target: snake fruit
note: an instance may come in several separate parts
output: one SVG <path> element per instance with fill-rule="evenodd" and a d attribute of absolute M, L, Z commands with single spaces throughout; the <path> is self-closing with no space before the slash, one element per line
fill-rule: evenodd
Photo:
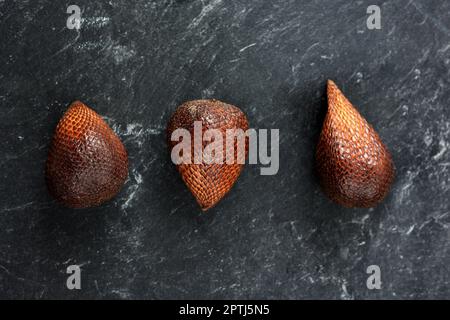
<path fill-rule="evenodd" d="M 223 138 L 223 153 L 219 154 L 219 158 L 223 160 L 221 163 L 205 163 L 204 159 L 200 162 L 183 163 L 177 164 L 177 168 L 183 180 L 196 199 L 202 210 L 206 211 L 218 203 L 230 190 L 238 178 L 243 168 L 244 164 L 237 161 L 239 155 L 245 159 L 248 153 L 248 139 L 245 137 L 245 144 L 242 148 L 238 148 L 238 143 L 235 139 L 231 148 L 227 149 L 225 145 L 227 129 L 241 129 L 245 132 L 248 128 L 248 122 L 246 116 L 238 107 L 216 100 L 197 100 L 187 102 L 178 107 L 170 119 L 167 127 L 168 141 L 169 147 L 171 151 L 180 141 L 172 141 L 171 136 L 174 131 L 181 128 L 189 131 L 191 139 L 190 144 L 191 159 L 194 159 L 196 150 L 195 144 L 201 144 L 197 150 L 204 151 L 209 142 L 201 141 L 194 141 L 194 122 L 201 123 L 202 135 L 209 129 L 217 129 L 221 134 Z M 234 160 L 233 163 L 226 162 L 227 153 L 232 152 L 229 156 Z"/>
<path fill-rule="evenodd" d="M 114 197 L 122 187 L 128 175 L 128 161 L 126 149 L 115 133 L 97 113 L 81 102 L 77 101 L 72 103 L 57 125 L 49 151 L 46 167 L 46 180 L 49 191 L 57 200 L 68 207 L 81 208 L 97 206 Z"/>
<path fill-rule="evenodd" d="M 347 207 L 374 207 L 387 195 L 394 179 L 394 165 L 390 153 L 370 124 L 366 121 L 343 94 L 333 81 L 329 80 L 327 86 L 328 108 L 316 151 L 316 167 L 321 186 L 329 198 L 340 205 Z"/>

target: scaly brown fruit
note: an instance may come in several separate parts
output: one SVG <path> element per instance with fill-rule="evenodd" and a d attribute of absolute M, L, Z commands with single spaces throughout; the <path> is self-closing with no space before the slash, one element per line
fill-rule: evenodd
<path fill-rule="evenodd" d="M 374 207 L 387 195 L 394 178 L 394 166 L 390 153 L 374 130 L 347 99 L 332 80 L 328 80 L 327 90 L 328 102 L 328 111 L 325 118 L 316 153 L 316 166 L 320 182 L 324 191 L 333 201 L 346 207 Z"/>
<path fill-rule="evenodd" d="M 46 179 L 49 191 L 56 199 L 68 207 L 81 208 L 96 206 L 114 197 L 119 191 L 128 176 L 128 160 L 126 150 L 119 138 L 99 115 L 81 102 L 77 101 L 71 104 L 69 108 L 58 123 L 50 148 L 46 165 Z"/>
<path fill-rule="evenodd" d="M 223 163 L 216 163 L 208 164 L 203 161 L 197 164 L 193 163 L 182 163 L 177 165 L 177 168 L 187 186 L 194 196 L 203 211 L 205 211 L 217 204 L 230 190 L 239 176 L 244 165 L 237 162 L 237 158 L 245 151 L 244 160 L 248 152 L 248 139 L 245 137 L 245 150 L 239 150 L 237 140 L 234 140 L 234 164 L 227 164 L 225 159 L 227 154 L 225 145 L 226 139 L 225 134 L 227 129 L 241 129 L 245 132 L 248 128 L 248 122 L 244 113 L 238 108 L 232 105 L 216 100 L 193 100 L 185 103 L 179 106 L 169 121 L 167 129 L 168 139 L 168 143 L 171 151 L 180 142 L 176 141 L 171 141 L 171 135 L 177 129 L 182 128 L 189 131 L 191 138 L 191 158 L 192 162 L 194 158 L 194 121 L 200 121 L 202 125 L 202 136 L 205 131 L 209 129 L 219 129 L 222 135 L 224 146 L 222 155 Z M 203 151 L 208 142 L 201 141 L 202 144 L 200 148 Z"/>

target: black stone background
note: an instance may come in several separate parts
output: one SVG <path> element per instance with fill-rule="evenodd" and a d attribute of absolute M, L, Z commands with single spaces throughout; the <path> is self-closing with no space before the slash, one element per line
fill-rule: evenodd
<path fill-rule="evenodd" d="M 176 299 L 193 298 L 345 299 L 450 298 L 449 275 L 449 169 L 450 163 L 449 134 L 450 1 L 373 1 L 242 1 L 213 0 L 193 1 L 0 1 L 0 131 L 2 135 L 0 147 L 0 298 L 125 298 Z M 237 105 L 247 114 L 252 128 L 280 128 L 280 170 L 276 176 L 260 176 L 259 165 L 247 165 L 232 191 L 212 210 L 203 215 L 170 161 L 164 133 L 169 116 L 184 101 L 198 98 L 215 98 Z M 385 201 L 374 209 L 344 209 L 330 202 L 321 191 L 313 171 L 314 150 L 326 108 L 325 83 L 331 77 L 378 132 L 393 154 L 397 172 L 395 184 Z M 47 193 L 43 171 L 50 139 L 57 123 L 69 104 L 78 98 L 100 113 L 120 136 L 129 152 L 130 169 L 128 181 L 116 198 L 98 208 L 77 211 L 60 206 Z M 66 287 L 66 267 L 72 264 L 82 265 L 82 290 L 69 291 Z M 83 22 L 79 31 L 66 29 L 67 8 L 71 3 L 81 6 Z M 381 6 L 382 30 L 368 30 L 366 9 L 371 3 Z M 366 268 L 373 263 L 381 267 L 382 290 L 368 290 Z"/>

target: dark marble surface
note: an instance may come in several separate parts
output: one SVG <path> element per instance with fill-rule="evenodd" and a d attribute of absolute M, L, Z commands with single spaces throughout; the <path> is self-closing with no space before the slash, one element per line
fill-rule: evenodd
<path fill-rule="evenodd" d="M 450 298 L 449 135 L 450 1 L 372 1 L 227 1 L 223 0 L 121 1 L 16 1 L 0 0 L 0 131 L 3 136 L 0 146 L 0 298 L 276 298 L 287 299 Z M 185 100 L 214 97 L 237 105 L 246 113 L 253 128 L 280 128 L 280 170 L 276 176 L 260 176 L 258 165 L 248 165 L 230 194 L 205 215 L 201 212 L 170 161 L 165 139 L 165 126 L 172 111 Z M 325 82 L 331 77 L 378 132 L 393 154 L 397 172 L 396 182 L 386 200 L 374 209 L 344 209 L 330 202 L 322 193 L 313 172 L 313 155 L 325 110 Z M 129 153 L 130 173 L 126 185 L 114 200 L 94 209 L 74 210 L 61 207 L 47 193 L 43 171 L 52 131 L 70 102 L 79 98 L 101 114 L 122 139 Z M 82 265 L 82 289 L 71 291 L 65 287 L 67 265 Z M 370 31 L 366 26 L 366 6 L 377 3 L 381 6 L 382 29 Z M 83 19 L 80 31 L 66 29 L 67 5 L 80 5 Z M 382 290 L 368 290 L 366 268 L 372 264 L 381 266 Z"/>

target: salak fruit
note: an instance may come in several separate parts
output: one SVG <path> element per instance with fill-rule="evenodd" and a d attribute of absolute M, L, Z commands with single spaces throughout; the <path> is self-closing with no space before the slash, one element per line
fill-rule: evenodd
<path fill-rule="evenodd" d="M 328 108 L 316 152 L 316 168 L 322 188 L 329 198 L 341 205 L 347 207 L 374 207 L 387 195 L 394 178 L 394 166 L 390 153 L 375 131 L 346 98 L 333 81 L 329 80 L 327 86 Z"/>
<path fill-rule="evenodd" d="M 189 142 L 190 162 L 182 162 L 176 165 L 183 180 L 196 199 L 202 210 L 206 211 L 215 205 L 230 191 L 240 174 L 244 164 L 236 160 L 240 157 L 246 158 L 248 151 L 248 139 L 246 138 L 243 148 L 238 148 L 238 141 L 234 139 L 230 149 L 226 148 L 226 133 L 228 129 L 234 130 L 241 129 L 244 133 L 248 128 L 248 122 L 244 113 L 238 107 L 216 100 L 197 100 L 187 102 L 178 107 L 169 121 L 167 129 L 169 147 L 171 151 L 180 141 L 172 141 L 172 133 L 178 129 L 184 129 L 189 132 Z M 223 153 L 218 152 L 220 162 L 207 163 L 203 157 L 199 163 L 194 161 L 196 154 L 203 153 L 209 142 L 203 139 L 203 134 L 210 129 L 216 129 L 221 134 L 223 143 Z M 201 124 L 200 141 L 195 141 L 194 123 Z M 227 162 L 225 157 L 231 152 L 229 156 L 233 161 Z"/>
<path fill-rule="evenodd" d="M 126 149 L 115 133 L 97 113 L 81 102 L 77 101 L 71 104 L 69 108 L 58 123 L 50 148 L 46 165 L 46 179 L 49 191 L 56 199 L 68 207 L 81 208 L 96 206 L 114 197 L 122 187 L 128 175 L 128 161 Z"/>

